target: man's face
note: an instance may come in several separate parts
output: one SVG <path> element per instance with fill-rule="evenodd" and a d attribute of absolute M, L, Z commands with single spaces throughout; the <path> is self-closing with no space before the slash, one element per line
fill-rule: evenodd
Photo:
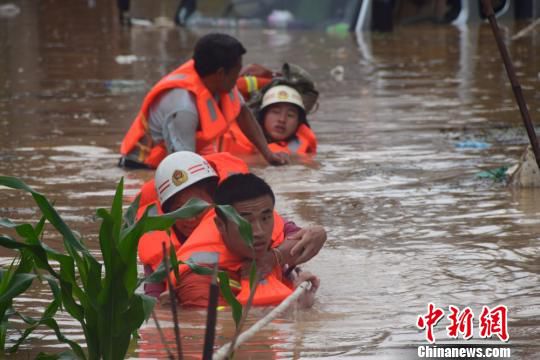
<path fill-rule="evenodd" d="M 179 192 L 172 197 L 169 205 L 167 203 L 169 212 L 175 211 L 180 208 L 192 198 L 198 198 L 209 203 L 212 203 L 212 198 L 209 192 L 208 184 L 196 183 Z M 177 232 L 179 232 L 186 238 L 190 236 L 193 231 L 200 223 L 204 214 L 204 212 L 195 217 L 188 219 L 178 219 L 173 226 Z"/>
<path fill-rule="evenodd" d="M 267 251 L 271 244 L 273 227 L 274 227 L 274 219 L 273 215 L 274 205 L 270 194 L 252 199 L 233 203 L 232 205 L 239 214 L 251 224 L 253 233 L 253 247 L 255 254 L 255 259 L 259 258 Z M 224 240 L 225 244 L 230 251 L 244 258 L 253 259 L 253 250 L 245 243 L 240 234 L 238 226 L 229 220 L 226 223 L 218 217 L 216 217 L 216 224 Z"/>
<path fill-rule="evenodd" d="M 237 64 L 232 68 L 227 71 L 223 68 L 219 70 L 221 78 L 221 92 L 228 92 L 232 90 L 236 84 L 238 77 L 242 67 L 242 58 L 240 57 Z"/>

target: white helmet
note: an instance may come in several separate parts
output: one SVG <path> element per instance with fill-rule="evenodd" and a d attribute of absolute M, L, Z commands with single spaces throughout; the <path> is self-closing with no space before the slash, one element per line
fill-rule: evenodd
<path fill-rule="evenodd" d="M 200 181 L 207 178 L 218 177 L 216 173 L 209 163 L 204 158 L 197 154 L 189 151 L 180 151 L 171 154 L 161 161 L 155 172 L 155 187 L 162 205 L 175 194 Z"/>
<path fill-rule="evenodd" d="M 277 85 L 267 90 L 263 97 L 261 105 L 261 110 L 268 106 L 277 103 L 283 103 L 281 102 L 290 103 L 299 106 L 302 110 L 306 110 L 305 109 L 302 98 L 299 92 L 293 88 L 285 85 Z"/>

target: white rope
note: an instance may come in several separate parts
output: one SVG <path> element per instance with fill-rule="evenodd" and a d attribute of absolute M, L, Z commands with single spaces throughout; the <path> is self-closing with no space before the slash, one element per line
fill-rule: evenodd
<path fill-rule="evenodd" d="M 238 336 L 234 349 L 235 350 L 243 343 L 249 339 L 265 326 L 275 319 L 289 307 L 302 295 L 304 291 L 308 290 L 311 283 L 308 281 L 304 281 L 296 288 L 294 292 L 269 313 L 244 332 Z M 231 341 L 221 347 L 219 350 L 214 353 L 213 360 L 221 360 L 225 358 L 230 349 Z"/>

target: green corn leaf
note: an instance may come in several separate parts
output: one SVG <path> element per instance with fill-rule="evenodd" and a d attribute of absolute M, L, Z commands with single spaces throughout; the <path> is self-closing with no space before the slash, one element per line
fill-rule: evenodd
<path fill-rule="evenodd" d="M 154 307 L 157 302 L 156 298 L 142 294 L 136 294 L 130 299 L 129 308 L 125 315 L 127 320 L 122 325 L 123 327 L 121 332 L 130 333 L 138 329 L 151 315 L 152 311 Z"/>
<path fill-rule="evenodd" d="M 66 338 L 61 332 L 57 323 L 52 317 L 56 312 L 58 308 L 58 304 L 55 299 L 46 309 L 41 319 L 39 320 L 32 320 L 32 325 L 28 328 L 27 328 L 22 336 L 8 351 L 11 352 L 15 352 L 23 341 L 40 325 L 45 325 L 54 331 L 56 336 L 58 340 L 69 345 L 76 356 L 80 359 L 86 359 L 86 355 L 82 349 L 77 343 Z"/>
<path fill-rule="evenodd" d="M 111 209 L 111 215 L 113 219 L 113 230 L 112 234 L 116 245 L 120 238 L 120 233 L 122 226 L 123 212 L 122 214 L 123 197 L 124 179 L 122 177 L 117 186 Z"/>
<path fill-rule="evenodd" d="M 93 309 L 97 309 L 99 305 L 97 300 L 100 292 L 102 288 L 101 285 L 101 273 L 102 265 L 98 262 L 92 257 L 85 256 L 84 259 L 85 263 L 87 264 L 88 272 L 84 286 L 85 292 L 88 296 L 88 300 Z"/>
<path fill-rule="evenodd" d="M 11 249 L 20 250 L 23 254 L 31 254 L 36 264 L 39 268 L 44 269 L 48 271 L 53 275 L 58 276 L 54 270 L 49 266 L 47 259 L 47 253 L 45 249 L 40 245 L 29 245 L 18 241 L 8 236 L 2 235 L 4 236 L 0 236 L 0 246 Z M 29 255 L 22 255 L 27 256 Z"/>
<path fill-rule="evenodd" d="M 26 251 L 21 251 L 20 254 L 20 260 L 16 270 L 16 273 L 29 273 L 33 272 L 34 266 L 33 256 L 29 253 Z"/>
<path fill-rule="evenodd" d="M 38 224 L 36 224 L 34 231 L 38 238 L 41 236 L 43 231 L 46 220 L 47 219 L 43 216 L 42 216 L 39 221 Z"/>
<path fill-rule="evenodd" d="M 243 308 L 234 295 L 230 287 L 229 278 L 228 274 L 221 270 L 218 274 L 220 290 L 222 295 L 227 303 L 231 306 L 233 318 L 237 328 L 239 324 L 242 317 Z"/>
<path fill-rule="evenodd" d="M 60 286 L 55 278 L 51 276 L 47 275 L 42 275 L 43 280 L 44 279 L 48 282 L 49 286 L 50 287 L 53 294 L 53 298 L 57 301 L 61 308 L 61 291 Z"/>
<path fill-rule="evenodd" d="M 145 282 L 150 283 L 159 283 L 164 281 L 168 273 L 165 268 L 165 263 L 166 262 L 162 261 L 155 271 L 147 277 L 145 278 Z"/>
<path fill-rule="evenodd" d="M 193 272 L 199 275 L 210 275 L 214 274 L 212 269 L 198 264 L 189 259 L 189 260 L 185 262 L 179 261 L 180 264 L 184 264 L 188 266 L 191 270 Z"/>
<path fill-rule="evenodd" d="M 177 258 L 176 253 L 174 246 L 170 246 L 169 251 L 169 255 L 170 261 L 175 277 L 177 284 L 180 280 L 179 266 L 179 262 Z"/>
<path fill-rule="evenodd" d="M 4 353 L 5 349 L 5 344 L 7 332 L 7 327 L 8 323 L 6 318 L 4 318 L 0 323 L 0 352 L 3 353 Z"/>
<path fill-rule="evenodd" d="M 82 324 L 84 321 L 84 309 L 81 305 L 77 304 L 73 296 L 72 287 L 71 283 L 65 281 L 61 281 L 61 291 L 62 303 L 67 312 Z"/>
<path fill-rule="evenodd" d="M 138 242 L 143 233 L 155 230 L 164 230 L 171 227 L 178 218 L 190 218 L 198 215 L 208 208 L 210 204 L 198 199 L 191 199 L 181 208 L 169 214 L 158 216 L 147 216 L 150 210 L 150 206 L 139 221 L 122 233 L 119 248 L 120 255 L 127 266 L 125 278 L 125 283 L 129 291 L 132 291 L 138 287 L 137 270 L 136 266 L 137 260 L 137 250 Z"/>
<path fill-rule="evenodd" d="M 99 235 L 100 246 L 102 254 L 103 262 L 105 266 L 106 272 L 112 269 L 114 243 L 110 237 L 113 230 L 113 220 L 111 215 L 104 209 L 97 209 L 97 216 L 102 219 L 102 223 L 100 228 Z"/>
<path fill-rule="evenodd" d="M 165 230 L 169 229 L 176 219 L 188 219 L 197 216 L 202 213 L 210 207 L 210 204 L 202 200 L 196 198 L 192 198 L 185 204 L 181 208 L 169 213 L 158 216 L 148 216 L 145 226 L 145 232 L 153 230 Z M 172 223 L 171 220 L 175 220 Z"/>
<path fill-rule="evenodd" d="M 257 272 L 256 262 L 254 260 L 251 262 L 250 269 L 250 274 L 249 278 L 250 290 L 252 290 L 254 286 L 256 278 Z"/>
<path fill-rule="evenodd" d="M 35 232 L 33 227 L 29 224 L 25 223 L 25 224 L 18 225 L 15 229 L 16 229 L 17 234 L 23 238 L 27 239 L 27 243 L 29 244 L 33 244 L 34 245 L 39 243 L 39 241 L 38 237 Z"/>
<path fill-rule="evenodd" d="M 80 277 L 83 286 L 86 287 L 87 280 L 88 276 L 88 268 L 87 264 L 83 259 L 83 258 L 71 244 L 67 243 L 64 245 L 68 253 L 74 261 Z M 89 253 L 83 254 L 83 256 L 88 255 L 86 256 L 91 256 Z M 73 283 L 74 287 L 77 283 Z"/>
<path fill-rule="evenodd" d="M 26 223 L 21 224 L 17 224 L 6 218 L 0 218 L 0 226 L 7 228 L 15 229 L 18 235 L 27 240 L 26 244 L 32 244 L 34 245 L 39 243 L 38 235 L 36 233 L 34 229 L 30 224 Z"/>
<path fill-rule="evenodd" d="M 151 296 L 150 296 L 143 294 L 136 294 L 141 298 L 142 304 L 142 308 L 144 316 L 144 321 L 147 321 L 150 317 L 155 306 L 157 302 L 157 299 Z"/>
<path fill-rule="evenodd" d="M 71 351 L 66 351 L 56 354 L 49 354 L 40 352 L 36 357 L 35 360 L 81 360 Z"/>
<path fill-rule="evenodd" d="M 136 216 L 139 208 L 140 202 L 140 195 L 138 195 L 135 199 L 130 205 L 126 211 L 124 215 L 124 221 L 125 227 L 129 227 L 136 223 Z"/>
<path fill-rule="evenodd" d="M 44 216 L 64 237 L 64 241 L 70 244 L 79 251 L 86 252 L 87 250 L 63 220 L 45 197 L 31 188 L 19 179 L 12 177 L 0 176 L 0 185 L 2 185 L 10 188 L 23 190 L 31 194 Z"/>
<path fill-rule="evenodd" d="M 0 294 L 0 304 L 10 301 L 15 297 L 22 293 L 29 288 L 36 276 L 35 274 L 27 274 L 21 273 L 23 274 L 14 274 L 6 291 Z"/>
<path fill-rule="evenodd" d="M 0 235 L 0 246 L 10 249 L 21 249 L 27 247 L 28 245 L 24 243 L 18 241 L 9 236 L 5 235 Z"/>
<path fill-rule="evenodd" d="M 32 251 L 34 261 L 37 267 L 41 269 L 47 270 L 50 274 L 56 278 L 59 278 L 60 276 L 49 264 L 49 259 L 57 262 L 60 264 L 72 262 L 72 260 L 70 256 L 62 254 L 42 243 L 41 245 L 28 248 L 27 251 Z M 74 274 L 73 276 L 73 282 L 74 280 Z"/>
<path fill-rule="evenodd" d="M 244 218 L 240 216 L 232 206 L 228 205 L 216 205 L 216 209 L 217 208 L 226 215 L 229 220 L 233 222 L 239 227 L 239 231 L 242 238 L 246 244 L 250 247 L 252 247 L 253 241 L 251 224 L 244 219 Z"/>
<path fill-rule="evenodd" d="M 185 262 L 175 259 L 171 259 L 171 266 L 173 271 L 179 271 L 178 268 L 181 265 L 187 265 L 195 273 L 199 275 L 212 275 L 213 271 L 207 267 L 201 266 L 189 260 Z M 144 279 L 144 282 L 149 283 L 159 283 L 164 281 L 170 272 L 165 269 L 165 263 L 163 260 L 153 273 Z M 177 279 L 180 278 L 179 272 Z"/>
<path fill-rule="evenodd" d="M 14 266 L 16 259 L 13 259 L 11 263 L 7 268 L 8 269 L 1 269 L 0 267 L 0 294 L 6 291 L 16 270 Z"/>

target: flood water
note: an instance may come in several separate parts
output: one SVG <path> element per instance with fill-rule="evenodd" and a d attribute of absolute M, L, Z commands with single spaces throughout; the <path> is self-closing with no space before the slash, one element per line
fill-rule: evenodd
<path fill-rule="evenodd" d="M 319 110 L 309 118 L 321 144 L 315 163 L 278 168 L 257 166 L 253 170 L 269 182 L 277 194 L 277 210 L 301 226 L 316 223 L 326 226 L 329 236 L 325 248 L 305 267 L 322 278 L 314 309 L 289 313 L 263 330 L 241 348 L 238 359 L 339 358 L 400 359 L 426 343 L 424 332 L 415 327 L 417 317 L 426 313 L 428 302 L 447 310 L 449 305 L 471 308 L 475 315 L 475 334 L 469 343 L 479 342 L 477 320 L 483 306 L 507 305 L 512 359 L 533 359 L 540 355 L 540 190 L 514 188 L 476 175 L 481 171 L 516 164 L 527 141 L 516 104 L 488 24 L 458 28 L 453 26 L 424 24 L 397 28 L 393 33 L 336 36 L 320 32 L 249 29 L 223 29 L 242 41 L 248 50 L 243 63 L 260 63 L 276 69 L 286 60 L 301 65 L 313 74 L 321 93 Z M 0 18 L 0 174 L 19 177 L 51 199 L 67 221 L 98 253 L 96 208 L 110 206 L 116 183 L 124 176 L 129 198 L 152 174 L 149 170 L 126 171 L 116 167 L 119 145 L 150 85 L 190 57 L 193 42 L 211 29 L 142 28 L 120 28 L 115 19 L 115 1 L 24 1 L 16 2 L 21 11 L 14 18 Z M 540 28 L 513 42 L 510 37 L 529 24 L 517 22 L 502 25 L 533 120 L 540 118 Z M 0 189 L 0 216 L 20 221 L 37 221 L 38 216 L 30 198 L 20 192 Z M 200 353 L 204 335 L 204 311 L 182 311 L 181 320 L 184 350 L 193 357 Z M 151 320 L 141 331 L 141 339 L 128 355 L 133 358 L 167 358 L 167 353 Z M 51 331 L 40 329 L 12 358 L 30 358 L 41 351 L 56 352 L 62 350 Z M 36 314 L 46 305 L 47 289 L 36 288 L 16 302 L 19 309 Z M 232 335 L 233 324 L 226 310 L 219 317 L 217 344 L 224 344 Z M 157 310 L 170 347 L 174 346 L 170 312 L 165 308 Z M 71 339 L 83 340 L 81 330 L 64 314 L 61 325 Z M 434 330 L 438 342 L 451 342 L 445 331 L 448 320 L 442 320 Z M 116 62 L 117 55 L 136 55 L 136 61 L 129 65 Z M 62 238 L 51 236 L 46 243 L 60 250 Z M 461 147 L 474 141 L 490 144 L 484 148 Z M 9 253 L 0 250 L 3 264 L 9 263 Z M 262 311 L 254 311 L 254 320 L 262 316 Z M 490 342 L 501 346 L 496 335 Z"/>

